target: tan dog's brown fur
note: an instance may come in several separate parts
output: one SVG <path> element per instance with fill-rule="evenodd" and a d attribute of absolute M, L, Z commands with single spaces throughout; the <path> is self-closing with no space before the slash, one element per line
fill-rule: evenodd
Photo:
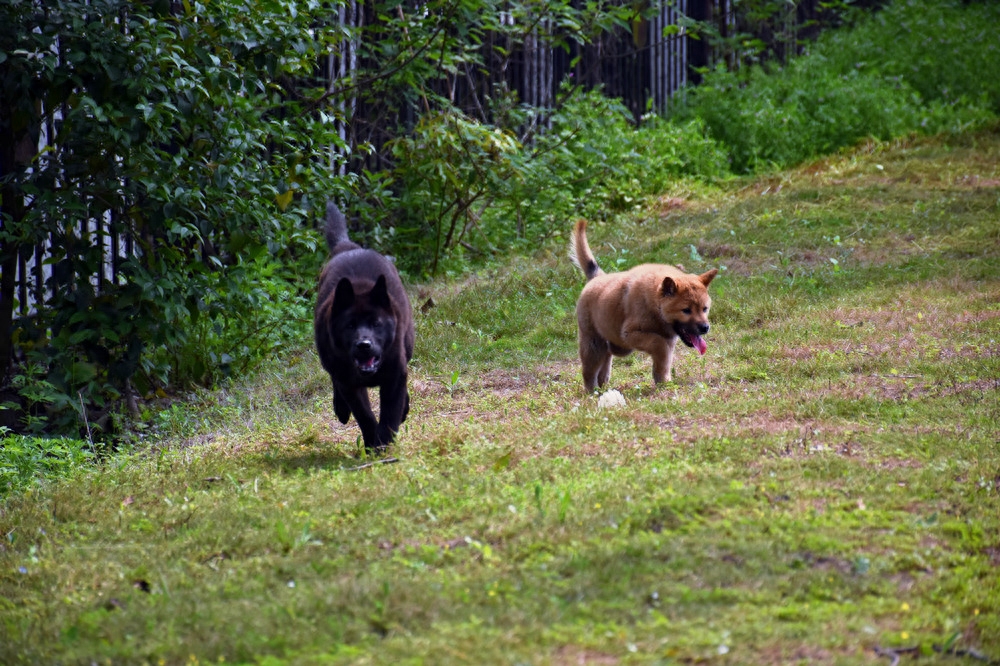
<path fill-rule="evenodd" d="M 648 353 L 653 358 L 653 378 L 655 383 L 671 381 L 673 359 L 677 338 L 704 353 L 705 343 L 700 337 L 709 331 L 708 317 L 711 301 L 707 288 L 718 272 L 714 269 L 700 275 L 689 274 L 673 266 L 657 264 L 643 264 L 625 272 L 606 274 L 598 266 L 587 242 L 585 220 L 579 220 L 574 227 L 570 250 L 570 258 L 584 273 L 588 280 L 578 300 L 576 309 L 579 329 L 579 349 L 585 387 L 588 393 L 608 382 L 613 355 L 624 356 L 636 350 Z"/>

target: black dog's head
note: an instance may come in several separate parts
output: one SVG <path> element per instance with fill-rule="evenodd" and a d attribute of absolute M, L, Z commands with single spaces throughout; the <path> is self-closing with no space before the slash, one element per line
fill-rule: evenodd
<path fill-rule="evenodd" d="M 371 289 L 366 292 L 356 292 L 353 283 L 346 276 L 337 283 L 331 311 L 333 337 L 335 346 L 350 358 L 361 376 L 371 376 L 378 372 L 383 360 L 383 354 L 394 340 L 397 322 L 392 309 L 384 275 L 380 275 Z"/>

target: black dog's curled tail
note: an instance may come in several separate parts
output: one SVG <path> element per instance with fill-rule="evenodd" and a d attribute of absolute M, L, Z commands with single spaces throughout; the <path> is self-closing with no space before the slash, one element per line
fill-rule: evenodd
<path fill-rule="evenodd" d="M 338 244 L 342 243 L 349 242 L 346 218 L 334 202 L 331 199 L 326 206 L 326 218 L 325 222 L 324 233 L 329 249 L 333 252 Z"/>

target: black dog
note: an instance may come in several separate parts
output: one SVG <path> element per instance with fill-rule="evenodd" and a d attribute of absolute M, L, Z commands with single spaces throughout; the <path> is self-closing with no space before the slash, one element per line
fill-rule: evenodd
<path fill-rule="evenodd" d="M 346 424 L 352 413 L 360 426 L 366 450 L 381 450 L 389 445 L 408 414 L 407 365 L 412 357 L 415 335 L 411 306 L 395 267 L 387 258 L 372 250 L 364 249 L 349 240 L 345 218 L 334 203 L 328 202 L 326 216 L 325 235 L 332 256 L 321 273 L 315 319 L 315 340 L 322 365 L 332 378 L 334 410 L 340 422 Z M 380 419 L 376 421 L 368 396 L 368 388 L 376 386 L 380 389 Z"/>

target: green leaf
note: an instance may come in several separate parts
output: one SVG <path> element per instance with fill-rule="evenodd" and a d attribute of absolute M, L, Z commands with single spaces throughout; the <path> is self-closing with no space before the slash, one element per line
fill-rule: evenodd
<path fill-rule="evenodd" d="M 495 473 L 506 469 L 510 466 L 513 449 L 510 449 L 500 456 L 493 464 L 492 469 Z"/>
<path fill-rule="evenodd" d="M 942 653 L 946 654 L 951 652 L 954 648 L 962 634 L 962 632 L 954 632 L 947 639 L 942 646 Z"/>
<path fill-rule="evenodd" d="M 285 211 L 291 203 L 293 199 L 294 193 L 290 188 L 283 193 L 275 196 L 275 200 L 278 207 L 281 212 L 285 212 Z"/>
<path fill-rule="evenodd" d="M 68 341 L 70 345 L 77 345 L 87 340 L 92 340 L 97 338 L 98 334 L 95 330 L 84 329 L 74 333 L 70 336 Z"/>
<path fill-rule="evenodd" d="M 94 364 L 79 361 L 71 364 L 68 375 L 72 384 L 79 385 L 89 382 L 97 376 L 98 370 Z"/>

